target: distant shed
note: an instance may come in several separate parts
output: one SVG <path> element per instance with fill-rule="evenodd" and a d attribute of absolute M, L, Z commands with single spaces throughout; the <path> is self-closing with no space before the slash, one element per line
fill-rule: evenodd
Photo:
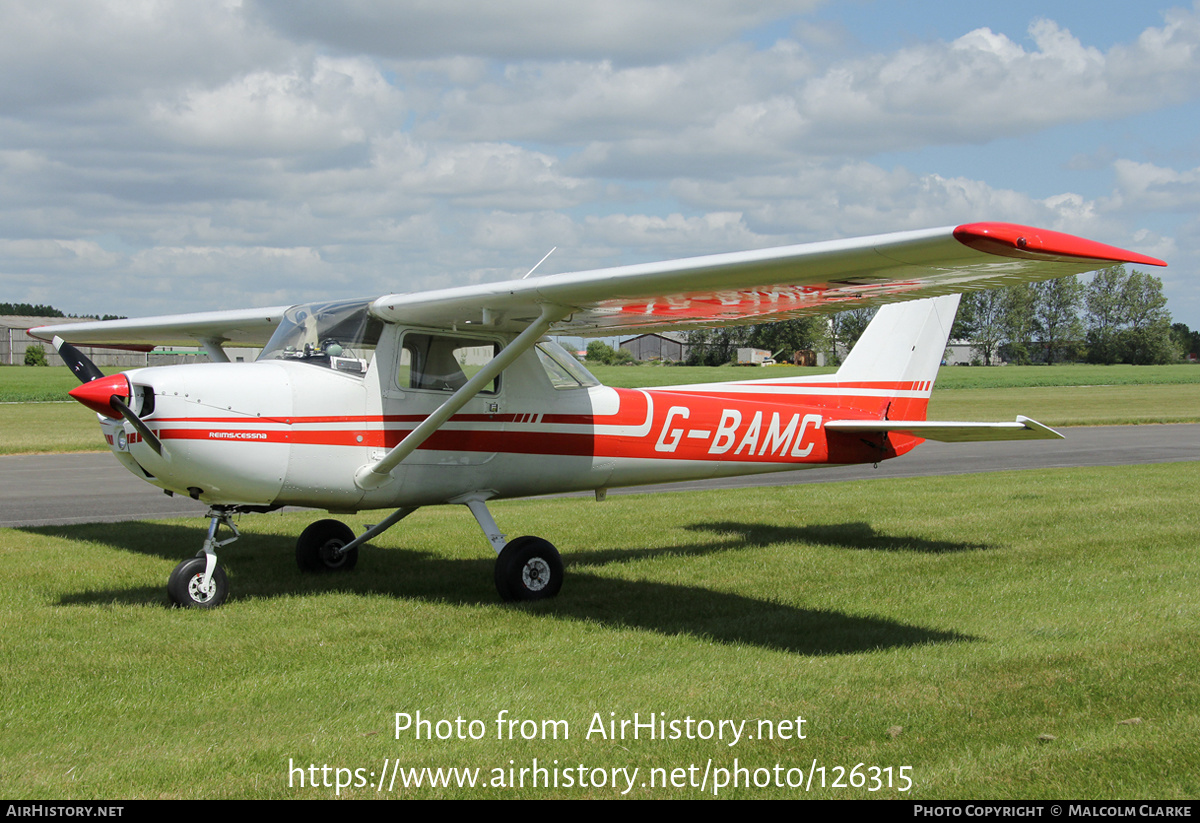
<path fill-rule="evenodd" d="M 684 334 L 676 332 L 642 334 L 620 343 L 620 348 L 629 351 L 636 360 L 643 361 L 663 360 L 672 361 L 686 361 L 690 351 L 690 346 L 687 342 Z"/>

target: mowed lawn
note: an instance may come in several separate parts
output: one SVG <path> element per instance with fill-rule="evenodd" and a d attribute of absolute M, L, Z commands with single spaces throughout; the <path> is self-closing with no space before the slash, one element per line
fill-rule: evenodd
<path fill-rule="evenodd" d="M 163 587 L 172 567 L 199 546 L 203 524 L 190 520 L 9 530 L 0 546 L 0 786 L 10 798 L 354 797 L 635 797 L 1184 798 L 1200 795 L 1200 581 L 1199 463 L 819 484 L 780 488 L 497 503 L 492 511 L 508 532 L 542 534 L 560 545 L 569 577 L 555 601 L 517 607 L 496 602 L 489 555 L 471 517 L 460 507 L 421 510 L 366 549 L 353 573 L 302 577 L 293 561 L 294 539 L 313 513 L 244 516 L 242 540 L 222 552 L 234 596 L 217 612 L 169 610 Z M 667 724 L 668 739 L 631 736 L 634 718 Z M 397 762 L 405 769 L 462 769 L 434 788 L 426 772 L 391 772 Z M 419 711 L 425 732 L 396 731 L 397 712 L 415 721 Z"/>
<path fill-rule="evenodd" d="M 780 488 L 498 503 L 492 508 L 503 530 L 547 536 L 563 551 L 568 581 L 554 602 L 518 606 L 499 604 L 492 582 L 493 562 L 471 517 L 460 507 L 421 510 L 364 550 L 357 569 L 341 576 L 305 577 L 294 568 L 294 539 L 319 513 L 245 516 L 242 540 L 220 553 L 234 593 L 226 607 L 212 613 L 168 610 L 164 585 L 173 566 L 199 548 L 204 524 L 189 520 L 5 530 L 0 545 L 0 787 L 9 798 L 70 798 L 809 797 L 1189 799 L 1200 795 L 1200 698 L 1195 687 L 1200 667 L 1199 463 L 848 482 Z M 1179 367 L 943 369 L 929 412 L 943 419 L 1009 419 L 1021 412 L 1051 425 L 1200 420 L 1200 369 Z M 0 452 L 90 449 L 100 444 L 94 416 L 75 403 L 0 404 Z M 599 370 L 606 383 L 651 385 L 783 375 L 788 370 L 639 368 Z M 397 733 L 397 715 L 414 720 L 425 724 Z M 348 518 L 357 531 L 380 514 Z"/>
<path fill-rule="evenodd" d="M 1182 365 L 1154 367 L 1073 365 L 1050 367 L 943 367 L 930 402 L 930 418 L 971 421 L 1011 420 L 1020 413 L 1051 426 L 1200 422 L 1200 365 Z M 47 402 L 46 398 L 61 397 L 78 383 L 67 369 L 4 367 L 0 369 L 0 454 L 88 451 L 105 449 L 93 413 L 73 401 Z M 593 368 L 604 384 L 622 387 L 644 387 L 828 373 L 829 369 L 719 367 L 707 368 L 644 366 Z"/>

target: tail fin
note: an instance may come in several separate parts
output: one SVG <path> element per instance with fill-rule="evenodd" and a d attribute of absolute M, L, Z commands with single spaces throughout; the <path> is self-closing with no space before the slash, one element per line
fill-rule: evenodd
<path fill-rule="evenodd" d="M 1062 434 L 1021 415 L 1012 423 L 990 423 L 926 421 L 926 408 L 956 313 L 959 294 L 884 306 L 876 315 L 836 374 L 838 384 L 888 388 L 891 398 L 879 419 L 826 420 L 824 427 L 827 432 L 839 432 L 861 437 L 865 435 L 904 436 L 908 441 L 887 441 L 897 454 L 906 451 L 920 439 L 953 442 L 1042 439 L 1061 439 Z"/>
<path fill-rule="evenodd" d="M 839 384 L 885 383 L 898 392 L 886 414 L 888 419 L 922 420 L 955 318 L 960 296 L 956 294 L 888 305 L 881 308 L 866 329 L 835 375 Z"/>

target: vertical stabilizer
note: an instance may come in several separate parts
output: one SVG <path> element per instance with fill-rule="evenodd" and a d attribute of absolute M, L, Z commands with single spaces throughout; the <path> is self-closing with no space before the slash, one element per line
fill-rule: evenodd
<path fill-rule="evenodd" d="M 839 369 L 836 376 L 839 383 L 887 383 L 900 392 L 896 397 L 921 401 L 916 403 L 898 402 L 887 415 L 891 419 L 925 419 L 924 408 L 936 378 L 955 317 L 960 298 L 958 294 L 888 305 L 879 310 Z"/>
<path fill-rule="evenodd" d="M 837 372 L 838 381 L 885 381 L 918 382 L 935 380 L 956 314 L 960 295 L 948 295 L 940 297 L 886 305 L 879 310 Z"/>

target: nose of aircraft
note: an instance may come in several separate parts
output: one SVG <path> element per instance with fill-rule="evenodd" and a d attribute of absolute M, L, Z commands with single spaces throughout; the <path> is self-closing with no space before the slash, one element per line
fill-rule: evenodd
<path fill-rule="evenodd" d="M 115 419 L 120 418 L 121 414 L 112 404 L 111 400 L 115 395 L 123 402 L 127 402 L 131 394 L 131 388 L 127 377 L 123 373 L 99 378 L 82 384 L 68 392 L 72 398 L 101 415 Z"/>

